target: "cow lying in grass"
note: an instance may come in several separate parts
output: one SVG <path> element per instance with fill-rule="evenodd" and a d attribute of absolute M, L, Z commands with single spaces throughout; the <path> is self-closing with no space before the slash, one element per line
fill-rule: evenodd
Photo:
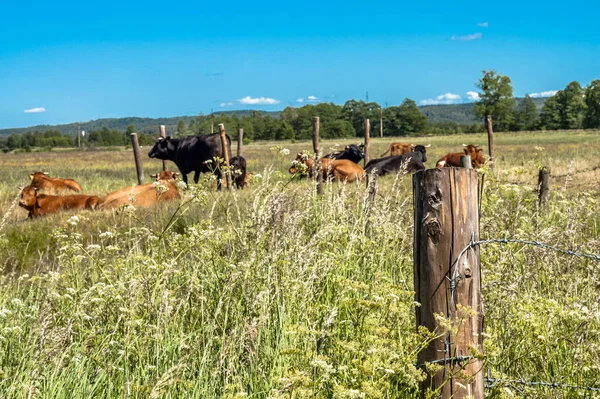
<path fill-rule="evenodd" d="M 415 144 L 401 143 L 395 142 L 390 144 L 388 150 L 381 154 L 380 158 L 383 158 L 388 152 L 390 156 L 396 156 L 401 155 L 407 153 L 414 152 L 417 146 Z M 431 147 L 431 144 L 423 147 L 427 148 Z"/>
<path fill-rule="evenodd" d="M 81 187 L 75 180 L 71 179 L 66 179 L 56 178 L 50 177 L 48 173 L 44 172 L 36 172 L 29 175 L 31 180 L 30 185 L 41 190 L 55 192 L 67 190 L 71 190 L 77 192 L 81 192 Z"/>
<path fill-rule="evenodd" d="M 127 187 L 117 190 L 108 194 L 103 198 L 100 207 L 102 209 L 109 209 L 116 208 L 122 205 L 127 205 L 131 204 L 137 207 L 149 207 L 160 201 L 165 201 L 179 199 L 180 197 L 174 182 L 179 173 L 167 171 L 162 171 L 157 174 L 150 176 L 156 179 L 156 183 L 149 183 L 135 186 Z"/>
<path fill-rule="evenodd" d="M 473 168 L 478 168 L 485 163 L 485 159 L 482 153 L 483 149 L 476 145 L 469 145 L 463 144 L 464 149 L 462 153 L 449 153 L 440 159 L 439 159 L 435 166 L 439 168 L 448 167 L 461 167 L 460 158 L 465 155 L 470 155 Z"/>
<path fill-rule="evenodd" d="M 100 200 L 98 196 L 82 195 L 73 195 L 57 196 L 41 194 L 38 193 L 38 188 L 29 186 L 22 189 L 20 198 L 19 205 L 29 211 L 28 217 L 31 218 L 59 212 L 63 210 L 75 210 L 88 209 L 92 210 L 96 209 Z"/>
<path fill-rule="evenodd" d="M 324 180 L 330 179 L 336 181 L 343 181 L 352 182 L 364 178 L 365 172 L 361 166 L 349 160 L 343 159 L 338 160 L 327 158 L 320 158 L 321 167 L 321 171 Z M 292 162 L 292 166 L 289 168 L 289 172 L 293 174 L 307 175 L 312 177 L 316 174 L 315 167 L 315 162 L 313 157 L 308 156 L 308 154 L 298 153 L 297 158 Z"/>
<path fill-rule="evenodd" d="M 380 176 L 390 173 L 396 173 L 402 170 L 410 173 L 426 169 L 423 163 L 427 161 L 426 151 L 426 147 L 422 145 L 416 145 L 414 151 L 395 156 L 390 156 L 372 160 L 366 165 L 365 171 L 367 174 L 374 173 Z"/>

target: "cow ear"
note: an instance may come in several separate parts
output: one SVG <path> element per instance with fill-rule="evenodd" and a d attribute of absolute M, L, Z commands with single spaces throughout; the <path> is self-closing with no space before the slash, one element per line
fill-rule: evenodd
<path fill-rule="evenodd" d="M 32 179 L 33 181 L 34 175 L 34 174 L 30 174 L 29 176 L 31 181 Z"/>
<path fill-rule="evenodd" d="M 44 172 L 43 173 L 45 176 L 49 176 L 49 173 L 48 172 Z"/>
<path fill-rule="evenodd" d="M 150 177 L 155 178 L 159 177 L 158 176 L 158 174 L 153 174 L 151 175 L 150 176 Z"/>

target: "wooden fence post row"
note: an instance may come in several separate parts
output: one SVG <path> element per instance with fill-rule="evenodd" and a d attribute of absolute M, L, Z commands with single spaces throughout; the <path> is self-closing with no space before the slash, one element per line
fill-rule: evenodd
<path fill-rule="evenodd" d="M 427 388 L 435 389 L 441 387 L 441 399 L 484 398 L 484 386 L 482 366 L 483 361 L 472 356 L 471 347 L 481 353 L 483 342 L 483 309 L 481 291 L 481 280 L 478 247 L 470 249 L 456 262 L 460 252 L 473 240 L 479 240 L 478 193 L 478 176 L 476 170 L 461 168 L 438 168 L 417 172 L 413 177 L 414 209 L 414 274 L 415 300 L 421 305 L 416 308 L 417 326 L 424 326 L 431 331 L 435 331 L 442 336 L 435 339 L 419 354 L 417 362 L 420 368 L 429 361 L 443 366 L 441 371 L 421 383 L 421 397 L 424 398 Z M 444 314 L 454 326 L 458 325 L 457 333 L 440 329 L 435 319 L 435 314 Z M 471 313 L 465 312 L 465 308 L 473 309 Z"/>
<path fill-rule="evenodd" d="M 323 178 L 321 168 L 321 163 L 320 159 L 321 157 L 319 143 L 320 117 L 316 116 L 313 119 L 313 144 L 315 167 L 316 190 L 318 195 L 322 195 L 324 191 L 323 182 Z"/>
<path fill-rule="evenodd" d="M 223 153 L 223 157 L 225 162 L 226 173 L 225 171 L 226 185 L 227 183 L 226 189 L 230 189 L 232 185 L 229 167 L 230 166 L 229 151 L 227 139 L 226 132 L 224 125 L 222 123 L 218 125 L 220 136 Z"/>
<path fill-rule="evenodd" d="M 134 158 L 135 162 L 138 181 L 140 185 L 144 183 L 144 177 L 140 149 L 138 141 L 137 133 L 131 133 L 131 138 Z"/>

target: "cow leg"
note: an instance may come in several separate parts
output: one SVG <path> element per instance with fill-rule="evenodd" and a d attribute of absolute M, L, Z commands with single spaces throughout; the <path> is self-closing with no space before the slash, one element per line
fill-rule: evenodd
<path fill-rule="evenodd" d="M 199 171 L 195 171 L 194 177 L 194 181 L 197 185 L 199 180 L 200 174 L 201 172 Z"/>

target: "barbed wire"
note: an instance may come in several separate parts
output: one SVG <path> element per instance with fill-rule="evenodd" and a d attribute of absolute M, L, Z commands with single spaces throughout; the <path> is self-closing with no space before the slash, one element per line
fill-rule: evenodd
<path fill-rule="evenodd" d="M 549 387 L 554 389 L 558 388 L 562 388 L 582 390 L 593 391 L 600 392 L 600 387 L 596 387 L 576 385 L 563 383 L 552 382 L 538 381 L 527 381 L 523 379 L 515 380 L 517 379 L 496 379 L 488 377 L 484 377 L 485 388 L 489 389 L 493 389 L 498 385 L 507 385 L 518 384 L 526 386 L 537 387 Z"/>
<path fill-rule="evenodd" d="M 552 245 L 533 240 L 528 240 L 508 238 L 503 238 L 497 239 L 493 238 L 475 241 L 475 233 L 473 232 L 469 243 L 465 246 L 451 266 L 452 272 L 452 277 L 448 279 L 450 284 L 450 301 L 447 310 L 448 319 L 452 320 L 456 287 L 458 282 L 463 277 L 458 274 L 458 265 L 462 257 L 470 250 L 474 250 L 474 248 L 482 245 L 495 243 L 502 244 L 506 244 L 511 243 L 529 245 L 544 249 L 551 250 L 569 256 L 574 256 L 579 258 L 590 259 L 600 263 L 600 255 L 573 251 L 565 249 Z M 445 336 L 443 352 L 443 359 L 435 361 L 445 365 L 455 359 L 463 358 L 455 354 L 449 358 L 448 356 L 451 349 L 451 344 L 450 340 L 451 334 L 449 330 Z M 444 367 L 443 374 L 444 380 L 446 376 L 446 367 Z M 535 383 L 540 385 L 553 384 L 551 383 Z M 518 382 L 523 380 L 514 380 Z"/>

